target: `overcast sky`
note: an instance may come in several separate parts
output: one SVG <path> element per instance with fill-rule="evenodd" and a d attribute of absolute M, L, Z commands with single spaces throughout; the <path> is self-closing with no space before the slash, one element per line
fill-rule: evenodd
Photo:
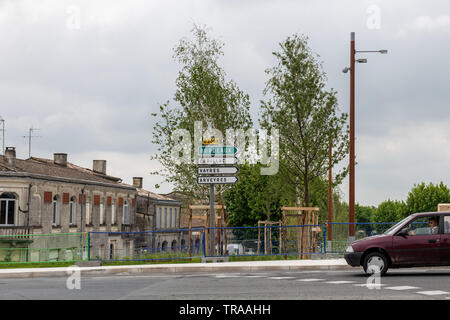
<path fill-rule="evenodd" d="M 253 120 L 257 120 L 259 104 L 267 77 L 263 70 L 274 65 L 273 51 L 278 51 L 280 42 L 296 32 L 309 36 L 311 49 L 319 54 L 328 77 L 328 86 L 338 91 L 340 110 L 349 113 L 349 75 L 341 72 L 349 63 L 350 31 L 356 32 L 356 50 L 389 49 L 387 56 L 375 53 L 358 55 L 369 63 L 356 65 L 356 201 L 365 205 L 377 205 L 386 199 L 405 200 L 414 183 L 427 182 L 450 184 L 450 80 L 450 5 L 448 1 L 377 1 L 278 1 L 248 0 L 196 1 L 102 0 L 86 1 L 70 0 L 10 1 L 0 0 L 0 116 L 6 120 L 6 146 L 16 146 L 18 158 L 28 158 L 27 136 L 29 127 L 40 128 L 32 144 L 32 155 L 51 159 L 54 152 L 66 152 L 70 162 L 92 168 L 92 159 L 107 159 L 107 173 L 124 178 L 124 182 L 132 184 L 132 176 L 143 176 L 145 188 L 162 193 L 171 191 L 171 186 L 164 183 L 158 191 L 153 187 L 162 180 L 147 173 L 158 168 L 158 164 L 148 159 L 157 148 L 151 143 L 153 120 L 150 114 L 157 111 L 160 104 L 172 99 L 175 91 L 175 81 L 180 65 L 172 59 L 173 49 L 182 37 L 190 38 L 193 23 L 210 27 L 212 36 L 225 42 L 224 55 L 220 63 L 229 78 L 251 97 Z M 348 181 L 340 187 L 347 202 Z"/>

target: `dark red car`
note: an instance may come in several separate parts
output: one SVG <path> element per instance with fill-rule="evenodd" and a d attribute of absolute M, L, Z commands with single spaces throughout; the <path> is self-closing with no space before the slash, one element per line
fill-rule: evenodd
<path fill-rule="evenodd" d="M 430 212 L 428 213 L 417 213 L 409 216 L 393 226 L 381 235 L 374 236 L 355 241 L 348 247 L 344 256 L 348 264 L 353 267 L 362 266 L 365 272 L 369 273 L 380 272 L 381 276 L 390 268 L 416 267 L 433 266 L 450 266 L 450 212 Z"/>

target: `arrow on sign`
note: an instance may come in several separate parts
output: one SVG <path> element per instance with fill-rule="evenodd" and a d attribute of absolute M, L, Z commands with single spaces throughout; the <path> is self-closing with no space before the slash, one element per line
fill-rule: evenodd
<path fill-rule="evenodd" d="M 198 174 L 235 174 L 238 172 L 238 168 L 234 166 L 229 166 L 231 167 L 198 167 Z"/>
<path fill-rule="evenodd" d="M 234 176 L 227 176 L 229 177 L 221 176 L 199 176 L 197 179 L 198 184 L 235 184 L 238 180 L 238 178 Z"/>
<path fill-rule="evenodd" d="M 236 154 L 238 150 L 237 149 L 235 146 L 203 146 L 198 148 L 198 153 L 201 154 L 219 154 L 223 155 L 228 154 Z"/>

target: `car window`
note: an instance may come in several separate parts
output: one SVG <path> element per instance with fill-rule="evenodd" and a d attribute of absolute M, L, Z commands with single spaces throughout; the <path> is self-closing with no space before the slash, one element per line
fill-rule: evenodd
<path fill-rule="evenodd" d="M 406 228 L 408 228 L 408 234 L 413 236 L 416 235 L 427 235 L 438 234 L 439 232 L 439 217 L 437 216 L 427 216 L 425 217 L 419 217 L 407 225 Z"/>
<path fill-rule="evenodd" d="M 444 233 L 449 234 L 450 234 L 450 216 L 445 216 L 444 219 Z"/>

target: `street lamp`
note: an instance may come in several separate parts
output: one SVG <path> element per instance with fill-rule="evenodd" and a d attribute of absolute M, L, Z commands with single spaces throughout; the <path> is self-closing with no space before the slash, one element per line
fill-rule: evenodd
<path fill-rule="evenodd" d="M 350 160 L 349 171 L 349 232 L 349 240 L 353 241 L 355 237 L 355 229 L 354 225 L 355 219 L 355 132 L 355 86 L 355 62 L 362 63 L 367 63 L 367 59 L 355 59 L 356 53 L 374 53 L 388 54 L 386 49 L 371 51 L 359 51 L 355 50 L 355 33 L 351 31 L 350 58 L 350 67 L 345 67 L 343 70 L 344 74 L 350 71 L 350 152 L 349 156 Z"/>

